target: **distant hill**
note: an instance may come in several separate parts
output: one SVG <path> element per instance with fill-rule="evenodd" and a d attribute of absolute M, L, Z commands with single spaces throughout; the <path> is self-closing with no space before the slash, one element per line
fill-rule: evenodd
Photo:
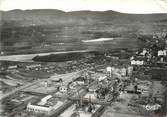
<path fill-rule="evenodd" d="M 110 11 L 99 12 L 97 11 L 79 11 L 69 12 L 65 12 L 58 10 L 44 9 L 41 9 L 37 10 L 19 10 L 5 11 L 7 12 L 1 11 L 2 17 L 1 21 L 5 26 L 21 26 L 40 25 L 52 25 L 71 24 L 78 24 L 78 25 L 94 23 L 103 22 L 121 23 L 125 23 L 148 22 L 153 22 L 162 20 L 163 21 L 167 20 L 167 14 L 123 14 L 118 12 Z"/>

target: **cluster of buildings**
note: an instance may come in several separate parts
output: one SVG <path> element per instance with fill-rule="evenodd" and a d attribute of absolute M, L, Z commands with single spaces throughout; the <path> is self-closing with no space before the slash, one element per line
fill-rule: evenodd
<path fill-rule="evenodd" d="M 144 60 L 140 58 L 137 58 L 131 57 L 130 61 L 131 59 L 131 65 L 135 65 L 139 66 L 144 65 Z"/>
<path fill-rule="evenodd" d="M 131 66 L 121 67 L 107 67 L 106 69 L 107 73 L 110 77 L 114 75 L 112 74 L 116 74 L 121 77 L 131 76 L 133 71 L 133 66 L 129 65 Z"/>
<path fill-rule="evenodd" d="M 131 65 L 135 65 L 139 66 L 144 65 L 148 65 L 153 63 L 162 62 L 160 63 L 165 62 L 166 62 L 167 54 L 167 34 L 165 33 L 158 33 L 157 35 L 153 35 L 153 39 L 151 41 L 145 42 L 148 44 L 146 44 L 147 46 L 146 47 L 142 49 L 137 52 L 136 53 L 135 55 L 130 58 Z"/>
<path fill-rule="evenodd" d="M 130 58 L 130 65 L 126 65 L 126 63 L 122 65 L 116 65 L 111 67 L 103 68 L 104 72 L 101 73 L 92 71 L 92 74 L 98 74 L 95 80 L 88 72 L 82 77 L 78 77 L 74 74 L 77 78 L 70 78 L 73 76 L 69 76 L 63 81 L 61 78 L 57 80 L 57 74 L 50 79 L 28 87 L 27 90 L 21 90 L 24 92 L 32 92 L 36 94 L 36 95 L 40 95 L 35 102 L 29 101 L 34 97 L 30 96 L 28 98 L 24 97 L 22 102 L 26 102 L 26 112 L 32 113 L 43 114 L 47 116 L 50 115 L 58 109 L 59 107 L 63 105 L 63 101 L 68 100 L 69 93 L 79 96 L 81 95 L 75 90 L 82 89 L 82 91 L 86 89 L 86 95 L 82 96 L 82 102 L 92 103 L 96 101 L 102 97 L 108 101 L 107 99 L 113 99 L 114 95 L 117 99 L 117 94 L 119 95 L 122 93 L 139 93 L 143 95 L 145 94 L 149 94 L 152 84 L 145 81 L 142 84 L 141 80 L 137 79 L 131 80 L 132 73 L 133 75 L 134 66 L 140 66 L 147 65 L 155 60 L 156 61 L 165 62 L 167 57 L 167 50 L 166 43 L 165 39 L 160 40 L 161 36 L 156 36 L 158 37 L 153 37 L 156 41 L 152 44 L 153 46 L 146 47 L 135 53 L 135 55 Z M 43 70 L 41 69 L 49 70 L 54 69 L 55 71 L 60 68 L 60 72 L 63 67 L 65 72 L 71 71 L 68 69 L 78 70 L 77 68 L 81 69 L 85 68 L 89 68 L 89 66 L 96 66 L 97 64 L 101 64 L 106 67 L 105 57 L 101 57 L 103 58 L 91 61 L 87 60 L 87 61 L 71 62 L 63 63 L 59 66 L 56 64 L 50 66 L 49 64 L 45 65 L 42 65 L 38 63 L 34 64 L 28 64 L 24 66 L 25 70 Z M 8 66 L 8 69 L 16 69 L 20 66 L 16 65 Z M 119 61 L 119 58 L 115 57 L 115 58 L 111 57 L 109 58 L 114 60 Z M 165 43 L 164 48 L 163 46 L 159 47 L 159 43 Z M 57 97 L 58 95 L 63 98 L 62 100 Z M 20 100 L 18 100 L 11 100 L 16 102 Z M 147 108 L 151 108 L 148 105 Z M 76 97 L 76 101 L 77 99 L 79 97 Z M 65 98 L 62 96 L 66 96 Z M 70 99 L 72 98 L 74 97 L 70 97 Z M 88 106 L 92 108 L 94 107 Z M 92 83 L 97 82 L 94 84 Z M 80 101 L 80 99 L 77 100 Z"/>

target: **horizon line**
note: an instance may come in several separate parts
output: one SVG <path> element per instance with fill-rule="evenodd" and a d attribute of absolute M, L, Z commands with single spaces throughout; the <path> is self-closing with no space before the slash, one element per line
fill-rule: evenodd
<path fill-rule="evenodd" d="M 24 11 L 40 10 L 54 10 L 61 11 L 65 13 L 76 12 L 84 11 L 97 12 L 106 12 L 110 11 L 119 13 L 124 14 L 128 14 L 132 15 L 130 14 L 135 15 L 136 14 L 137 15 L 141 15 L 139 14 L 144 15 L 145 15 L 149 14 L 147 15 L 152 14 L 167 14 L 167 11 L 166 13 L 164 12 L 147 13 L 130 13 L 122 12 L 114 10 L 90 10 L 88 9 L 78 10 L 64 11 L 66 10 L 54 9 L 45 8 L 43 9 L 19 9 L 5 10 L 1 10 L 0 8 L 0 11 L 4 12 L 8 12 L 17 10 Z"/>

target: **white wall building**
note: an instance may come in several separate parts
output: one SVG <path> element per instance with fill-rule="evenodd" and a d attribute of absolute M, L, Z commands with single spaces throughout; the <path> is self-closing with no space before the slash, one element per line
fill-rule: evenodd
<path fill-rule="evenodd" d="M 52 108 L 50 107 L 46 107 L 38 105 L 34 105 L 30 103 L 27 105 L 27 111 L 32 111 L 37 113 L 41 113 L 48 114 L 51 112 Z"/>
<path fill-rule="evenodd" d="M 41 99 L 41 101 L 37 104 L 40 105 L 45 105 L 47 103 L 47 99 L 48 100 L 53 97 L 50 95 L 49 95 Z"/>
<path fill-rule="evenodd" d="M 142 60 L 131 60 L 131 65 L 143 65 L 144 63 L 144 61 Z"/>
<path fill-rule="evenodd" d="M 50 95 L 47 96 L 41 99 L 41 101 L 39 103 L 35 104 L 28 103 L 27 107 L 27 111 L 38 113 L 50 114 L 50 112 L 55 108 L 52 106 L 45 106 L 47 102 L 51 97 L 52 99 L 52 96 Z"/>
<path fill-rule="evenodd" d="M 166 50 L 159 50 L 158 52 L 158 56 L 166 56 L 167 54 Z"/>

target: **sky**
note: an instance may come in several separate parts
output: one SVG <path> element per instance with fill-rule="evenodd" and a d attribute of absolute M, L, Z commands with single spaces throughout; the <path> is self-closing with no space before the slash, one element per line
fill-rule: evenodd
<path fill-rule="evenodd" d="M 124 13 L 140 14 L 155 13 L 167 13 L 167 0 L 0 0 L 0 10 L 6 11 L 16 9 L 20 9 L 24 10 L 31 9 L 55 9 L 62 10 L 67 12 L 71 11 L 88 10 L 97 11 L 101 11 L 112 10 Z"/>

